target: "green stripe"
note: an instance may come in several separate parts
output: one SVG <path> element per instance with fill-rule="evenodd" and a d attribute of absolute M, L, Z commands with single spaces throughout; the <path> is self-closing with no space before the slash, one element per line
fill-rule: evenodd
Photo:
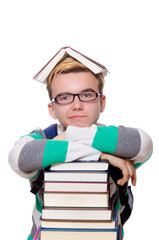
<path fill-rule="evenodd" d="M 107 152 L 105 153 L 113 154 L 115 151 L 117 143 L 118 135 L 118 128 L 114 126 L 104 127 L 106 126 L 100 126 L 102 127 L 97 127 L 97 131 L 93 141 L 92 147 L 102 152 Z"/>
<path fill-rule="evenodd" d="M 31 180 L 35 178 L 36 178 L 40 171 L 40 169 L 35 175 L 29 178 Z"/>
<path fill-rule="evenodd" d="M 115 209 L 117 210 L 117 215 L 120 209 L 120 200 L 119 198 L 117 205 L 116 203 Z"/>
<path fill-rule="evenodd" d="M 65 162 L 68 146 L 68 141 L 60 141 L 48 140 L 46 143 L 42 164 L 42 168 L 45 168 L 50 165 L 56 163 L 60 163 Z"/>
<path fill-rule="evenodd" d="M 27 239 L 28 240 L 32 240 L 32 238 L 30 234 Z"/>
<path fill-rule="evenodd" d="M 27 136 L 31 137 L 35 139 L 43 139 L 43 137 L 38 133 L 30 133 L 32 134 L 25 135 L 20 138 L 22 138 Z"/>
<path fill-rule="evenodd" d="M 135 168 L 137 169 L 138 168 L 143 164 L 148 161 L 152 154 L 152 152 L 149 157 L 148 156 L 148 160 L 147 158 L 144 162 L 134 164 Z"/>
<path fill-rule="evenodd" d="M 122 236 L 124 239 L 124 229 L 122 227 Z"/>

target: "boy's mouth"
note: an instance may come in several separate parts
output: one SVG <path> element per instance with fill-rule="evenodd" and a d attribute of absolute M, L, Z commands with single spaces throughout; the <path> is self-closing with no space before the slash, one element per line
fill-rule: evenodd
<path fill-rule="evenodd" d="M 86 115 L 75 115 L 68 118 L 71 118 L 69 119 L 76 120 L 82 120 L 86 118 Z"/>

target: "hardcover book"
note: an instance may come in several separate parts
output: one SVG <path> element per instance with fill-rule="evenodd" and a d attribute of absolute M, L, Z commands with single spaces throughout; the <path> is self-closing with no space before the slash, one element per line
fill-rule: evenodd
<path fill-rule="evenodd" d="M 43 194 L 44 200 L 44 205 L 42 209 L 41 230 L 41 240 L 50 240 L 54 239 L 59 240 L 106 240 L 117 240 L 118 233 L 117 216 L 117 211 L 113 208 L 113 204 L 110 200 L 109 195 L 109 191 L 108 172 L 109 162 L 93 161 L 88 162 L 84 161 L 74 161 L 76 162 L 56 164 L 51 166 L 50 170 L 44 172 L 44 190 Z"/>
<path fill-rule="evenodd" d="M 57 220 L 70 220 L 77 221 L 81 220 L 86 221 L 102 221 L 109 220 L 107 221 L 114 219 L 113 213 L 111 209 L 112 208 L 101 208 L 103 207 L 97 208 L 90 208 L 92 207 L 86 208 L 68 208 L 63 207 L 63 208 L 48 207 L 44 207 L 42 210 L 42 219 Z"/>
<path fill-rule="evenodd" d="M 105 77 L 108 71 L 105 66 L 95 61 L 81 53 L 68 46 L 69 47 L 64 47 L 60 49 L 46 65 L 32 78 L 43 83 L 46 83 L 48 77 L 51 72 L 56 65 L 61 61 L 67 57 L 70 56 L 82 63 L 95 74 L 102 73 Z"/>
<path fill-rule="evenodd" d="M 50 181 L 69 182 L 73 181 L 76 182 L 107 182 L 108 178 L 108 172 L 106 171 L 73 171 L 69 171 L 69 173 L 66 171 L 56 171 L 50 170 L 52 171 L 45 171 L 44 177 L 44 181 Z"/>
<path fill-rule="evenodd" d="M 107 161 L 89 161 L 85 162 L 81 161 L 76 161 L 72 162 L 68 162 L 55 164 L 51 165 L 50 170 L 63 171 L 98 171 L 107 171 L 109 166 L 109 162 Z"/>
<path fill-rule="evenodd" d="M 109 194 L 107 193 L 77 193 L 71 192 L 73 193 L 53 192 L 44 192 L 44 205 L 47 207 L 88 207 L 108 207 L 109 205 Z"/>
<path fill-rule="evenodd" d="M 117 228 L 115 229 L 71 229 L 65 228 L 67 229 L 59 228 L 42 228 L 41 231 L 41 239 L 44 240 L 50 240 L 54 239 L 59 240 L 97 240 L 117 240 L 117 234 L 118 230 Z"/>
<path fill-rule="evenodd" d="M 99 221 L 99 220 L 94 221 L 78 220 L 57 220 L 41 219 L 41 227 L 44 228 L 60 228 L 62 226 L 64 228 L 75 228 L 92 229 L 112 229 L 116 227 L 116 221 L 106 220 Z"/>
<path fill-rule="evenodd" d="M 108 192 L 108 183 L 106 182 L 63 182 L 49 181 L 45 181 L 44 183 L 44 187 L 45 191 L 50 192 L 85 192 L 89 193 L 96 192 Z"/>

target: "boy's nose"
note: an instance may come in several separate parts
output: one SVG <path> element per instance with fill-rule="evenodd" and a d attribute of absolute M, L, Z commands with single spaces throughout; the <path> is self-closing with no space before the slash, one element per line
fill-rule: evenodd
<path fill-rule="evenodd" d="M 74 100 L 72 104 L 72 109 L 74 110 L 79 109 L 77 110 L 82 110 L 83 108 L 83 102 L 80 101 L 78 96 L 75 96 Z"/>

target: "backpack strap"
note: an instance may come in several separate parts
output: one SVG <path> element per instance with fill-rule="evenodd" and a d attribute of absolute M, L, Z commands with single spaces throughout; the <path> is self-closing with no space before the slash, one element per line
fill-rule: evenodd
<path fill-rule="evenodd" d="M 53 124 L 51 125 L 45 129 L 44 128 L 44 132 L 45 134 L 47 139 L 51 139 L 56 136 L 57 136 L 57 124 Z"/>
<path fill-rule="evenodd" d="M 133 209 L 133 206 L 134 198 L 131 190 L 131 186 L 128 186 L 127 191 L 127 195 L 125 196 L 124 197 L 126 201 L 126 202 L 123 209 L 121 213 L 121 222 L 123 226 L 125 223 L 129 218 L 131 214 Z"/>
<path fill-rule="evenodd" d="M 127 221 L 131 214 L 133 207 L 133 202 L 134 200 L 130 185 L 129 187 L 128 184 L 128 182 L 123 185 L 124 186 L 119 186 L 117 183 L 118 180 L 122 178 L 122 171 L 118 168 L 111 165 L 109 165 L 109 171 L 110 175 L 115 183 L 118 189 L 120 202 L 123 207 L 123 209 L 120 214 L 122 226 Z"/>
<path fill-rule="evenodd" d="M 37 178 L 32 182 L 32 186 L 30 192 L 36 195 L 36 194 L 41 187 L 42 187 L 44 178 L 44 171 L 42 170 L 40 170 L 40 172 Z"/>
<path fill-rule="evenodd" d="M 36 195 L 36 194 L 42 186 L 43 185 L 44 177 L 44 170 L 42 169 L 37 177 L 32 183 L 32 186 L 30 192 L 31 192 Z M 51 125 L 45 129 L 44 128 L 44 132 L 45 134 L 47 139 L 51 139 L 56 136 L 57 136 L 57 124 L 53 124 Z M 45 168 L 45 170 L 49 170 L 50 169 L 50 165 L 49 167 Z"/>

